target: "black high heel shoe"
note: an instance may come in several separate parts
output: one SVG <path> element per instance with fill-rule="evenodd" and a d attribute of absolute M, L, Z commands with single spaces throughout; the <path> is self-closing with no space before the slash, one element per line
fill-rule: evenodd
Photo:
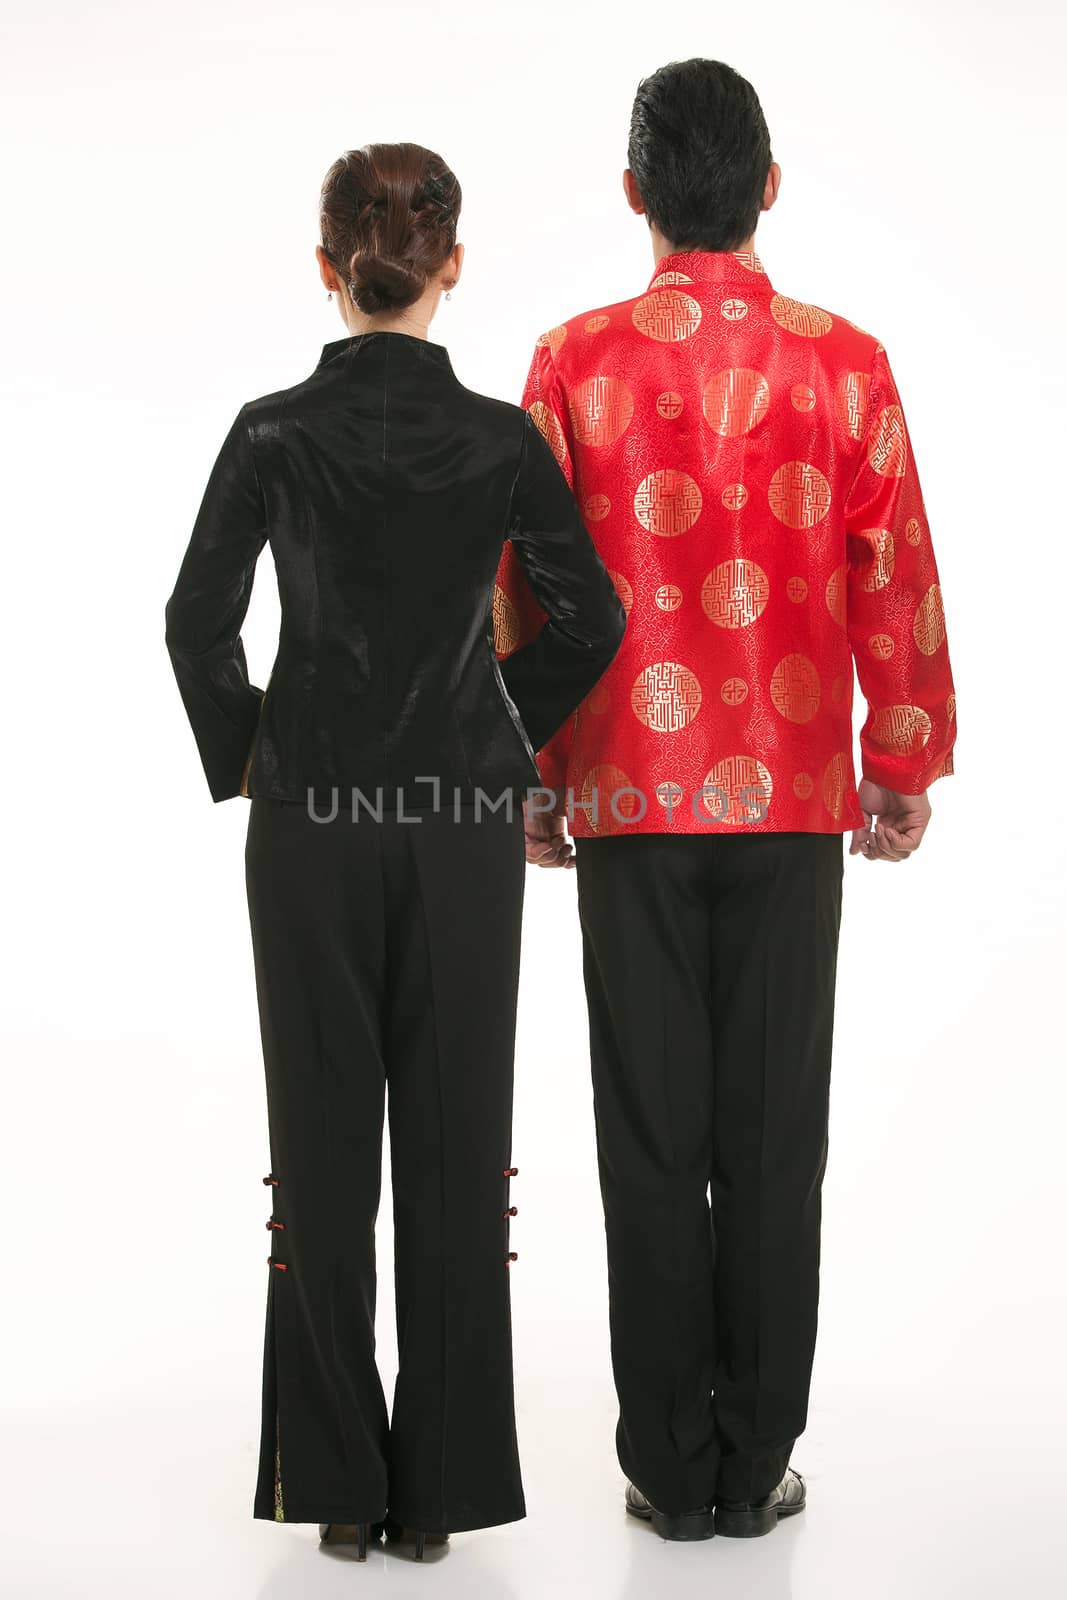
<path fill-rule="evenodd" d="M 391 1517 L 387 1517 L 384 1525 L 385 1537 L 390 1542 L 400 1542 L 410 1539 L 414 1546 L 413 1556 L 416 1561 L 423 1561 L 427 1540 L 432 1544 L 447 1544 L 450 1536 L 446 1533 L 428 1533 L 424 1530 L 409 1529 Z"/>
<path fill-rule="evenodd" d="M 383 1532 L 384 1524 L 380 1523 L 373 1524 L 365 1523 L 353 1525 L 324 1523 L 319 1525 L 320 1544 L 356 1544 L 356 1559 L 361 1562 L 366 1561 L 369 1540 L 377 1541 Z"/>

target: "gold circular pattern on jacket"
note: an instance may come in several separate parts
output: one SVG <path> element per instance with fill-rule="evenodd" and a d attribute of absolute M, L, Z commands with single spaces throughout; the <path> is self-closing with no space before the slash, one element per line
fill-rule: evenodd
<path fill-rule="evenodd" d="M 754 562 L 745 558 L 731 558 L 716 566 L 705 578 L 701 591 L 701 605 L 708 618 L 718 626 L 729 629 L 738 629 L 749 625 L 758 619 L 766 606 L 770 590 L 767 573 Z"/>
<path fill-rule="evenodd" d="M 610 498 L 606 494 L 598 493 L 587 497 L 583 508 L 586 519 L 594 522 L 603 520 L 609 513 L 611 508 Z"/>
<path fill-rule="evenodd" d="M 898 704 L 882 708 L 874 713 L 868 736 L 883 748 L 894 753 L 903 754 L 917 753 L 928 743 L 932 729 L 931 719 L 925 710 L 917 706 L 905 704 Z"/>
<path fill-rule="evenodd" d="M 820 308 L 776 293 L 771 299 L 770 308 L 774 320 L 783 328 L 792 333 L 808 337 L 818 337 L 827 333 L 833 325 L 833 318 Z"/>
<path fill-rule="evenodd" d="M 810 463 L 795 460 L 784 463 L 773 475 L 768 490 L 768 501 L 773 514 L 788 527 L 799 530 L 811 528 L 823 520 L 829 510 L 831 502 L 830 484 L 821 471 Z"/>
<path fill-rule="evenodd" d="M 702 706 L 702 692 L 699 680 L 690 669 L 677 662 L 664 661 L 652 664 L 639 674 L 632 687 L 631 704 L 636 718 L 653 733 L 677 733 L 693 721 Z"/>
<path fill-rule="evenodd" d="M 748 501 L 749 495 L 747 488 L 741 483 L 735 483 L 726 485 L 722 493 L 722 503 L 725 509 L 737 511 L 743 508 Z"/>
<path fill-rule="evenodd" d="M 721 686 L 720 696 L 725 705 L 736 706 L 741 704 L 747 699 L 749 691 L 747 682 L 741 677 L 733 676 L 725 680 Z"/>
<path fill-rule="evenodd" d="M 659 586 L 655 594 L 655 605 L 661 610 L 667 612 L 676 612 L 682 604 L 683 596 L 681 588 L 674 584 L 667 583 Z"/>
<path fill-rule="evenodd" d="M 785 592 L 788 599 L 795 604 L 801 604 L 807 599 L 809 591 L 807 582 L 803 577 L 793 576 L 786 580 Z"/>
<path fill-rule="evenodd" d="M 927 591 L 917 609 L 913 623 L 913 635 L 916 646 L 925 655 L 932 655 L 944 641 L 946 632 L 942 596 L 939 585 L 935 583 Z"/>
<path fill-rule="evenodd" d="M 915 547 L 920 543 L 922 535 L 921 525 L 918 518 L 913 517 L 908 519 L 905 528 L 905 537 L 909 545 Z"/>
<path fill-rule="evenodd" d="M 843 563 L 831 573 L 825 588 L 825 601 L 832 618 L 842 627 L 846 627 L 846 567 Z"/>
<path fill-rule="evenodd" d="M 747 317 L 749 308 L 747 302 L 739 297 L 729 297 L 721 303 L 721 315 L 725 320 L 736 323 Z"/>
<path fill-rule="evenodd" d="M 603 331 L 610 323 L 610 318 L 606 315 L 600 314 L 589 317 L 584 324 L 584 332 L 594 334 Z"/>
<path fill-rule="evenodd" d="M 611 698 L 609 691 L 602 683 L 598 683 L 587 697 L 584 703 L 585 709 L 590 713 L 597 716 L 603 715 L 610 708 Z"/>
<path fill-rule="evenodd" d="M 814 791 L 814 781 L 807 772 L 799 772 L 794 777 L 792 786 L 795 796 L 802 801 L 809 799 Z"/>
<path fill-rule="evenodd" d="M 868 542 L 874 558 L 873 564 L 865 570 L 859 581 L 859 587 L 863 592 L 872 593 L 884 588 L 890 581 L 894 570 L 895 552 L 893 536 L 889 530 L 876 528 L 863 530 L 858 536 Z"/>
<path fill-rule="evenodd" d="M 596 791 L 597 817 L 595 821 L 588 809 L 580 813 L 588 820 L 593 833 L 619 824 L 619 819 L 629 820 L 637 815 L 640 797 L 634 791 L 630 779 L 622 769 L 610 763 L 596 765 L 587 773 L 581 789 L 582 806 L 591 806 Z M 629 791 L 621 794 L 612 809 L 612 797 L 622 791 Z"/>
<path fill-rule="evenodd" d="M 822 785 L 822 795 L 824 804 L 835 820 L 840 820 L 843 813 L 846 793 L 850 784 L 851 763 L 849 752 L 839 752 L 833 756 L 824 771 Z"/>
<path fill-rule="evenodd" d="M 697 521 L 702 509 L 702 496 L 698 483 L 687 474 L 672 468 L 663 468 L 649 474 L 639 485 L 634 497 L 633 507 L 635 518 L 649 531 L 661 537 L 672 538 L 684 533 Z"/>
<path fill-rule="evenodd" d="M 657 289 L 638 300 L 632 309 L 632 321 L 638 332 L 647 337 L 662 342 L 677 342 L 690 337 L 700 326 L 702 314 L 699 302 L 681 290 L 669 288 Z"/>
<path fill-rule="evenodd" d="M 702 404 L 704 417 L 709 426 L 722 437 L 739 437 L 754 428 L 766 415 L 770 400 L 770 386 L 764 375 L 754 369 L 730 368 L 716 373 L 704 386 Z"/>
<path fill-rule="evenodd" d="M 700 806 L 710 818 L 727 826 L 745 826 L 759 820 L 759 809 L 764 811 L 764 821 L 772 799 L 773 785 L 769 770 L 761 761 L 747 754 L 737 754 L 722 759 L 707 773 L 702 787 L 714 791 L 701 795 Z"/>
<path fill-rule="evenodd" d="M 568 330 L 565 324 L 560 324 L 542 333 L 536 341 L 539 346 L 548 347 L 552 355 L 556 354 L 567 338 Z"/>
<path fill-rule="evenodd" d="M 529 414 L 548 443 L 561 467 L 565 466 L 567 455 L 567 445 L 562 426 L 558 418 L 548 405 L 541 401 L 534 401 L 529 408 Z"/>
<path fill-rule="evenodd" d="M 765 270 L 757 253 L 753 251 L 744 251 L 742 252 L 732 252 L 739 264 L 747 270 L 755 274 L 765 275 Z"/>
<path fill-rule="evenodd" d="M 821 694 L 819 674 L 813 662 L 803 654 L 793 653 L 783 657 L 774 669 L 770 681 L 770 697 L 777 711 L 788 721 L 799 724 L 810 722 L 818 710 Z"/>
<path fill-rule="evenodd" d="M 499 656 L 507 656 L 517 647 L 520 629 L 518 612 L 514 604 L 498 583 L 494 586 L 493 603 L 493 625 L 496 650 Z"/>
<path fill-rule="evenodd" d="M 655 794 L 657 800 L 663 807 L 675 809 L 680 805 L 684 797 L 684 790 L 680 783 L 670 780 L 666 780 L 656 785 Z"/>
<path fill-rule="evenodd" d="M 882 409 L 868 443 L 868 459 L 873 470 L 882 476 L 899 477 L 904 475 L 907 463 L 907 436 L 902 408 L 898 405 L 891 405 Z"/>
<path fill-rule="evenodd" d="M 666 269 L 654 278 L 649 287 L 654 288 L 676 285 L 682 283 L 689 283 L 693 281 L 691 277 L 683 272 L 672 269 Z"/>
<path fill-rule="evenodd" d="M 634 408 L 633 396 L 625 383 L 614 375 L 598 374 L 585 380 L 576 387 L 569 398 L 569 410 L 576 439 L 583 444 L 596 447 L 611 445 L 624 434 L 632 419 Z"/>
<path fill-rule="evenodd" d="M 863 439 L 866 429 L 867 406 L 871 381 L 870 375 L 859 371 L 849 371 L 839 379 L 834 391 L 833 403 L 835 416 L 852 439 L 859 441 Z"/>
<path fill-rule="evenodd" d="M 656 403 L 656 408 L 659 415 L 667 420 L 673 420 L 680 415 L 684 407 L 683 397 L 676 391 L 666 390 L 657 396 Z"/>
<path fill-rule="evenodd" d="M 956 697 L 955 693 L 950 693 L 946 700 L 945 707 L 947 719 L 951 721 L 955 718 L 956 706 Z"/>
<path fill-rule="evenodd" d="M 875 633 L 868 640 L 868 649 L 872 657 L 880 661 L 885 661 L 891 658 L 895 650 L 895 642 L 891 635 L 884 633 Z"/>
<path fill-rule="evenodd" d="M 634 597 L 632 586 L 624 575 L 620 572 L 609 570 L 608 574 L 628 615 L 633 605 Z"/>
<path fill-rule="evenodd" d="M 809 412 L 814 409 L 816 402 L 816 395 L 814 389 L 809 385 L 798 383 L 791 388 L 790 397 L 793 407 L 800 412 Z"/>

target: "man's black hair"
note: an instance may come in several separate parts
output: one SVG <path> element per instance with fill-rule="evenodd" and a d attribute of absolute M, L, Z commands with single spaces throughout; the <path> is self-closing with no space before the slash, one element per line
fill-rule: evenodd
<path fill-rule="evenodd" d="M 696 58 L 667 64 L 640 82 L 633 105 L 627 158 L 648 216 L 677 250 L 725 251 L 737 248 L 752 235 L 760 214 L 762 198 L 772 159 L 769 134 L 758 98 L 750 83 L 723 62 Z"/>

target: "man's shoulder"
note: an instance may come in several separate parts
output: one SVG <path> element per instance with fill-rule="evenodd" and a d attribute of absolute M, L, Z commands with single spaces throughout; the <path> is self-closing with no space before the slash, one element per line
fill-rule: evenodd
<path fill-rule="evenodd" d="M 648 348 L 649 324 L 655 322 L 655 308 L 648 305 L 659 289 L 676 287 L 681 292 L 687 292 L 684 285 L 674 286 L 656 281 L 625 300 L 586 309 L 541 332 L 535 344 L 547 351 L 565 385 L 579 381 L 615 357 Z M 738 336 L 746 341 L 755 332 L 750 315 L 757 304 L 768 334 L 789 334 L 812 343 L 829 365 L 845 365 L 869 371 L 876 355 L 885 353 L 881 339 L 842 314 L 774 290 L 769 285 L 758 289 L 754 305 L 746 309 L 747 328 L 737 324 Z M 699 319 L 691 331 L 696 332 L 709 310 L 705 307 L 691 315 Z"/>
<path fill-rule="evenodd" d="M 643 295 L 635 295 L 629 299 L 584 310 L 544 331 L 537 337 L 536 346 L 547 351 L 562 371 L 580 366 L 586 359 L 594 361 L 613 341 L 634 334 L 633 310 Z"/>
<path fill-rule="evenodd" d="M 768 292 L 767 308 L 772 321 L 783 331 L 812 341 L 818 350 L 825 354 L 839 354 L 853 359 L 856 363 L 870 365 L 876 354 L 884 352 L 884 345 L 878 337 L 844 315 L 807 300 L 792 297 L 776 290 Z"/>

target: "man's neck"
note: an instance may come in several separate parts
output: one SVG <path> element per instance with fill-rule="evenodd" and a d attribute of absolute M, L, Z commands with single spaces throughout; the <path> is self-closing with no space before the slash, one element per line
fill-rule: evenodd
<path fill-rule="evenodd" d="M 678 247 L 664 237 L 658 229 L 651 229 L 654 253 L 654 260 L 657 264 L 664 256 L 679 253 Z M 734 253 L 751 253 L 755 251 L 755 232 L 746 241 L 736 246 Z"/>

